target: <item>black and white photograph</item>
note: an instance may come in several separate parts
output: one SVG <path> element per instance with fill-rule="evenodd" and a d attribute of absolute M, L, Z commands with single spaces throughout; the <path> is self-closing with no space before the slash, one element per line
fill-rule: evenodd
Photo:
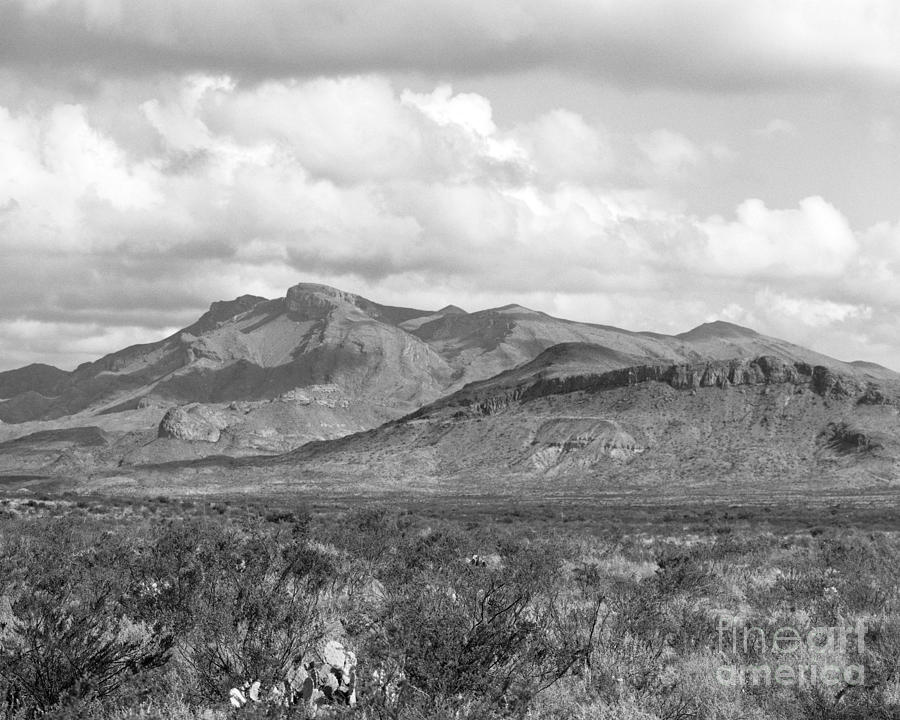
<path fill-rule="evenodd" d="M 900 2 L 878 0 L 0 0 L 0 720 L 900 720 Z"/>

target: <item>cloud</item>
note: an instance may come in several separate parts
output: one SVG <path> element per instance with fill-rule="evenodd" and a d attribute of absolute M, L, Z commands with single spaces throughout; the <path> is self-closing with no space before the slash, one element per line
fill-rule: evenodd
<path fill-rule="evenodd" d="M 648 133 L 639 133 L 633 138 L 634 154 L 631 160 L 632 174 L 641 181 L 647 183 L 655 183 L 666 182 L 671 183 L 696 182 L 699 173 L 708 169 L 714 165 L 731 162 L 737 158 L 737 154 L 727 146 L 720 142 L 711 142 L 700 145 L 682 134 L 665 128 L 661 128 Z"/>
<path fill-rule="evenodd" d="M 701 150 L 693 143 L 681 134 L 665 129 L 661 129 L 645 135 L 639 136 L 636 141 L 639 150 L 649 164 L 649 172 L 662 177 L 681 176 L 685 174 L 701 162 L 703 156 Z"/>
<path fill-rule="evenodd" d="M 760 128 L 755 131 L 756 134 L 769 139 L 781 136 L 792 136 L 797 134 L 798 130 L 795 124 L 782 118 L 774 118 Z"/>
<path fill-rule="evenodd" d="M 817 195 L 780 209 L 754 199 L 743 201 L 727 216 L 695 216 L 665 191 L 670 174 L 692 172 L 717 159 L 715 144 L 662 129 L 630 137 L 612 134 L 595 120 L 569 110 L 555 109 L 514 125 L 497 122 L 489 97 L 439 84 L 429 91 L 400 90 L 381 76 L 272 80 L 248 87 L 226 76 L 199 74 L 160 81 L 112 124 L 104 92 L 95 103 L 55 103 L 26 110 L 0 108 L 0 260 L 9 279 L 0 286 L 0 342 L 7 365 L 50 357 L 67 366 L 139 339 L 150 340 L 192 321 L 213 300 L 251 293 L 274 297 L 299 280 L 330 282 L 393 304 L 432 306 L 464 301 L 471 309 L 515 301 L 584 320 L 613 322 L 628 328 L 678 332 L 711 316 L 748 317 L 760 331 L 816 340 L 814 332 L 852 327 L 857 341 L 891 358 L 889 338 L 900 309 L 900 224 L 886 223 L 856 231 L 837 207 Z M 640 146 L 656 171 L 619 183 Z"/>
<path fill-rule="evenodd" d="M 735 220 L 729 221 L 713 217 L 697 224 L 707 238 L 706 253 L 707 266 L 711 272 L 727 275 L 767 277 L 831 278 L 841 276 L 858 252 L 857 240 L 846 219 L 838 210 L 820 197 L 810 197 L 800 201 L 798 209 L 770 210 L 761 200 L 747 200 L 737 207 Z"/>
<path fill-rule="evenodd" d="M 851 320 L 857 321 L 871 319 L 873 312 L 872 306 L 840 303 L 826 299 L 797 297 L 771 290 L 767 288 L 756 293 L 755 302 L 758 307 L 765 308 L 768 314 L 776 316 L 785 316 L 814 328 L 821 328 Z"/>
<path fill-rule="evenodd" d="M 263 0 L 156 0 L 151 3 L 80 0 L 9 0 L 0 7 L 0 63 L 37 69 L 48 65 L 130 74 L 162 71 L 223 73 L 254 78 L 406 71 L 466 76 L 550 67 L 611 79 L 624 85 L 688 87 L 705 90 L 753 90 L 765 88 L 853 87 L 868 80 L 895 85 L 900 77 L 900 14 L 892 0 L 871 0 L 849 3 L 838 0 L 760 0 L 754 3 L 686 0 L 674 11 L 666 0 L 632 0 L 628 2 L 509 0 L 380 0 L 376 3 L 359 0 Z"/>
<path fill-rule="evenodd" d="M 543 183 L 576 182 L 590 185 L 607 179 L 617 163 L 611 135 L 604 129 L 588 123 L 580 115 L 564 109 L 555 109 L 530 122 L 522 124 L 512 130 L 513 145 L 519 147 L 521 156 L 527 156 L 535 179 Z"/>

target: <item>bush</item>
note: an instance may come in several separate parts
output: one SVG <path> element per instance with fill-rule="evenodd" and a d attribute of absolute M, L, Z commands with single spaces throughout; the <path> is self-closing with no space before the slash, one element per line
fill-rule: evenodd
<path fill-rule="evenodd" d="M 366 649 L 370 657 L 382 666 L 403 668 L 408 686 L 405 701 L 430 714 L 446 706 L 483 714 L 503 708 L 514 713 L 524 713 L 536 695 L 560 679 L 575 663 L 587 657 L 589 632 L 572 625 L 573 614 L 567 613 L 559 593 L 559 558 L 551 546 L 504 546 L 502 568 L 484 568 L 467 564 L 463 547 L 451 546 L 448 535 L 436 534 L 416 540 L 400 554 L 407 568 L 415 568 L 414 577 L 396 577 L 379 623 L 381 634 L 371 639 Z"/>
<path fill-rule="evenodd" d="M 144 591 L 141 597 L 141 616 L 161 618 L 178 632 L 178 656 L 189 666 L 194 682 L 193 692 L 198 699 L 217 700 L 227 697 L 229 689 L 257 679 L 267 685 L 283 678 L 290 668 L 323 634 L 320 607 L 321 593 L 335 572 L 328 558 L 306 544 L 306 526 L 299 524 L 270 533 L 259 530 L 227 529 L 212 523 L 196 522 L 166 529 L 136 560 L 136 573 Z"/>
<path fill-rule="evenodd" d="M 44 527 L 38 538 L 3 548 L 2 563 L 3 578 L 0 593 L 10 601 L 6 616 L 0 624 L 0 675 L 9 707 L 45 711 L 67 700 L 106 697 L 115 693 L 130 677 L 167 664 L 174 637 L 160 624 L 147 625 L 129 620 L 128 589 L 117 569 L 127 564 L 126 551 L 110 537 L 104 545 L 95 545 L 79 536 L 71 522 Z"/>

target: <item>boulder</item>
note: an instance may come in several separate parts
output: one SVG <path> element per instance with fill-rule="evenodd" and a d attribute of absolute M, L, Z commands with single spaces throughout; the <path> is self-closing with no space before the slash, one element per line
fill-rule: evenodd
<path fill-rule="evenodd" d="M 221 432 L 227 427 L 227 420 L 223 414 L 199 404 L 193 404 L 171 408 L 165 415 L 160 423 L 158 430 L 158 437 L 176 439 L 188 441 L 215 442 L 219 440 Z"/>

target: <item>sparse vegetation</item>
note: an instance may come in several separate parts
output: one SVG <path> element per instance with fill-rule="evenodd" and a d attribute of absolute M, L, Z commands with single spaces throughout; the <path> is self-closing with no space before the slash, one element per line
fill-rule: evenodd
<path fill-rule="evenodd" d="M 743 718 L 890 718 L 900 716 L 900 537 L 893 532 L 843 528 L 786 528 L 740 518 L 741 511 L 703 521 L 688 531 L 668 523 L 597 529 L 588 512 L 565 514 L 547 506 L 515 508 L 501 517 L 448 516 L 432 507 L 415 511 L 379 507 L 311 512 L 297 504 L 196 503 L 154 498 L 151 514 L 146 503 L 94 497 L 71 499 L 48 497 L 39 502 L 10 499 L 0 534 L 0 719 L 55 717 L 120 720 L 131 718 L 307 717 L 313 711 L 299 686 L 292 705 L 290 679 L 313 649 L 336 638 L 355 656 L 352 670 L 319 680 L 353 688 L 354 706 L 335 690 L 317 713 L 370 720 L 434 718 L 636 718 L 668 720 Z M 863 668 L 862 681 L 738 684 L 721 681 L 746 666 L 756 671 L 785 662 L 809 666 L 824 662 Z M 804 644 L 786 660 L 772 655 L 772 638 L 785 627 L 804 635 L 821 627 L 844 627 L 853 641 L 826 651 Z M 238 689 L 247 704 L 231 703 L 230 689 Z M 669 510 L 672 522 L 684 513 Z"/>

